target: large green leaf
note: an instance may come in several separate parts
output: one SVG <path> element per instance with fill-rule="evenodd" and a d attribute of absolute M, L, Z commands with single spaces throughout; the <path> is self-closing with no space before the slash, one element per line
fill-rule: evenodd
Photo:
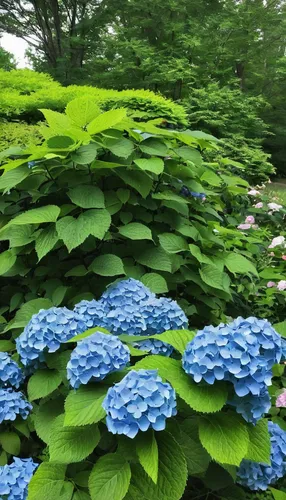
<path fill-rule="evenodd" d="M 129 492 L 131 498 L 138 500 L 180 500 L 184 492 L 187 480 L 187 467 L 184 455 L 180 446 L 168 432 L 159 432 L 156 436 L 159 452 L 159 464 L 157 484 L 156 485 L 139 464 L 132 467 L 132 473 L 131 484 Z"/>
<path fill-rule="evenodd" d="M 179 156 L 185 160 L 191 161 L 195 164 L 199 166 L 202 165 L 202 157 L 200 153 L 197 149 L 190 147 L 186 146 L 182 146 L 182 147 L 175 149 L 175 151 Z"/>
<path fill-rule="evenodd" d="M 28 387 L 27 387 L 29 399 L 31 401 L 45 397 L 57 389 L 60 384 L 62 380 L 60 373 L 56 370 L 41 369 L 43 370 L 39 370 L 31 376 L 28 382 Z"/>
<path fill-rule="evenodd" d="M 129 465 L 125 458 L 117 454 L 107 454 L 98 459 L 91 472 L 89 480 L 89 489 L 92 500 L 122 500 L 126 494 L 130 483 L 131 473 Z"/>
<path fill-rule="evenodd" d="M 4 192 L 6 192 L 11 189 L 13 188 L 21 182 L 27 177 L 28 177 L 31 172 L 27 165 L 23 165 L 18 167 L 3 174 L 0 178 L 0 190 L 4 190 Z"/>
<path fill-rule="evenodd" d="M 93 273 L 103 276 L 115 276 L 119 275 L 126 274 L 124 268 L 121 258 L 115 255 L 111 254 L 105 254 L 95 258 L 89 268 Z"/>
<path fill-rule="evenodd" d="M 132 222 L 124 226 L 119 227 L 118 229 L 120 234 L 130 239 L 134 240 L 138 240 L 147 239 L 152 240 L 152 234 L 150 229 L 145 225 L 141 223 L 136 222 Z"/>
<path fill-rule="evenodd" d="M 274 489 L 275 488 L 270 488 L 271 492 L 273 496 L 274 500 L 286 500 L 286 493 L 280 490 Z"/>
<path fill-rule="evenodd" d="M 59 133 L 63 132 L 71 127 L 72 123 L 69 117 L 61 113 L 57 112 L 47 109 L 40 109 L 40 110 L 43 114 L 49 126 L 54 132 Z"/>
<path fill-rule="evenodd" d="M 100 115 L 101 111 L 99 108 L 91 98 L 87 96 L 83 96 L 75 99 L 71 101 L 67 104 L 66 110 L 66 114 L 75 125 L 82 127 L 84 127 L 99 115 Z"/>
<path fill-rule="evenodd" d="M 165 157 L 168 153 L 168 148 L 165 143 L 157 138 L 149 138 L 143 141 L 142 141 L 139 147 L 140 147 L 141 151 L 147 154 Z"/>
<path fill-rule="evenodd" d="M 46 205 L 46 206 L 34 209 L 24 212 L 13 219 L 5 226 L 0 230 L 0 234 L 4 230 L 9 226 L 14 225 L 37 224 L 45 223 L 50 222 L 55 222 L 60 214 L 60 208 L 54 205 Z"/>
<path fill-rule="evenodd" d="M 94 208 L 105 208 L 104 195 L 100 188 L 96 186 L 88 185 L 79 185 L 69 190 L 68 195 L 73 203 L 78 206 L 85 209 Z"/>
<path fill-rule="evenodd" d="M 159 467 L 158 458 L 158 448 L 156 439 L 153 430 L 149 430 L 148 432 L 138 434 L 135 441 L 136 447 L 136 451 L 141 465 L 145 471 L 155 484 L 157 483 L 158 475 L 158 465 Z"/>
<path fill-rule="evenodd" d="M 93 424 L 103 419 L 106 413 L 102 406 L 102 403 L 106 395 L 107 389 L 106 387 L 99 385 L 92 385 L 88 386 L 81 386 L 77 391 L 71 391 L 67 397 L 65 404 L 65 415 L 64 426 L 79 426 Z"/>
<path fill-rule="evenodd" d="M 9 326 L 6 330 L 13 328 L 22 328 L 26 326 L 26 325 L 34 314 L 38 313 L 40 309 L 48 309 L 53 306 L 52 302 L 49 299 L 39 298 L 37 299 L 33 299 L 28 302 L 24 303 L 21 307 L 17 312 L 13 321 L 9 325 Z"/>
<path fill-rule="evenodd" d="M 198 430 L 198 419 L 196 418 L 184 420 L 180 425 L 177 424 L 174 435 L 174 437 L 181 447 L 184 453 L 187 463 L 189 475 L 201 474 L 206 471 L 211 460 L 211 457 L 203 447 L 199 439 Z"/>
<path fill-rule="evenodd" d="M 91 164 L 95 159 L 97 157 L 98 147 L 95 143 L 91 143 L 90 144 L 84 145 L 77 149 L 71 156 L 72 161 L 80 165 L 84 165 Z"/>
<path fill-rule="evenodd" d="M 88 134 L 94 135 L 99 133 L 107 129 L 112 128 L 122 121 L 126 116 L 126 109 L 113 109 L 98 116 L 88 124 L 87 128 Z"/>
<path fill-rule="evenodd" d="M 134 149 L 134 143 L 130 140 L 123 137 L 123 138 L 119 139 L 115 139 L 111 138 L 106 139 L 104 144 L 107 149 L 108 149 L 116 156 L 127 159 L 132 153 Z"/>
<path fill-rule="evenodd" d="M 4 274 L 15 264 L 17 257 L 12 250 L 6 250 L 0 254 L 0 275 L 2 275 Z"/>
<path fill-rule="evenodd" d="M 191 253 L 199 262 L 204 263 L 211 264 L 212 266 L 212 262 L 210 258 L 203 254 L 198 246 L 193 244 L 189 244 L 189 249 Z"/>
<path fill-rule="evenodd" d="M 210 413 L 219 411 L 224 405 L 226 403 L 228 394 L 226 385 L 223 383 L 214 384 L 213 386 L 196 384 L 183 370 L 180 361 L 158 355 L 151 355 L 141 360 L 134 365 L 134 369 L 157 369 L 160 376 L 168 380 L 180 397 L 192 408 L 197 411 L 205 413 Z"/>
<path fill-rule="evenodd" d="M 19 436 L 14 432 L 1 432 L 0 435 L 0 443 L 4 451 L 5 451 L 10 454 L 18 456 L 17 455 L 19 454 L 21 446 L 21 442 Z"/>
<path fill-rule="evenodd" d="M 71 500 L 73 492 L 73 483 L 65 481 L 66 466 L 59 464 L 53 464 L 49 462 L 42 462 L 32 477 L 29 484 L 27 500 Z"/>
<path fill-rule="evenodd" d="M 49 444 L 50 458 L 51 462 L 63 463 L 68 464 L 82 461 L 89 455 L 91 454 L 97 445 L 100 439 L 100 434 L 97 425 L 89 425 L 82 427 L 64 427 L 64 415 L 61 415 L 56 418 L 52 427 Z"/>
<path fill-rule="evenodd" d="M 159 293 L 164 293 L 168 292 L 168 286 L 166 281 L 164 277 L 159 274 L 155 273 L 145 273 L 140 279 L 143 284 L 147 287 L 154 293 L 158 294 Z"/>
<path fill-rule="evenodd" d="M 247 425 L 239 415 L 230 412 L 228 413 L 218 413 L 208 417 L 201 418 L 199 422 L 199 436 L 202 444 L 214 460 L 221 463 L 239 466 L 242 460 L 247 454 L 249 443 L 249 437 L 247 429 Z"/>
<path fill-rule="evenodd" d="M 155 175 L 160 175 L 164 170 L 164 163 L 162 159 L 158 158 L 151 158 L 147 159 L 138 159 L 134 160 L 134 163 L 142 170 L 150 171 L 151 172 L 157 174 Z"/>
<path fill-rule="evenodd" d="M 176 235 L 172 233 L 163 233 L 158 236 L 159 238 L 160 244 L 164 250 L 168 253 L 178 253 L 184 251 L 188 249 L 188 245 L 186 240 L 181 236 Z"/>
<path fill-rule="evenodd" d="M 134 188 L 143 198 L 147 197 L 151 190 L 153 185 L 153 181 L 151 177 L 150 177 L 144 172 L 136 171 L 134 170 L 128 171 L 125 169 L 117 169 L 116 174 L 128 185 Z"/>
<path fill-rule="evenodd" d="M 284 322 L 277 323 L 273 325 L 274 329 L 283 337 L 286 337 L 286 321 L 282 321 Z"/>
<path fill-rule="evenodd" d="M 34 422 L 35 430 L 37 434 L 45 443 L 49 443 L 51 432 L 52 427 L 56 418 L 63 412 L 64 406 L 64 402 L 63 398 L 56 398 L 58 399 L 49 400 L 39 406 L 34 418 Z"/>
<path fill-rule="evenodd" d="M 229 293 L 229 288 L 228 283 L 229 285 L 228 276 L 224 272 L 214 265 L 208 264 L 204 264 L 200 270 L 199 269 L 199 273 L 203 282 L 212 287 Z"/>
<path fill-rule="evenodd" d="M 173 269 L 173 263 L 172 256 L 168 254 L 162 249 L 154 246 L 155 247 L 150 247 L 136 253 L 135 258 L 137 262 L 152 269 L 169 272 L 171 273 Z"/>
<path fill-rule="evenodd" d="M 35 242 L 35 249 L 38 256 L 38 260 L 41 260 L 45 255 L 51 251 L 57 242 L 59 238 L 54 224 L 50 225 L 39 232 L 37 232 L 37 236 Z"/>
<path fill-rule="evenodd" d="M 265 419 L 261 419 L 255 426 L 250 424 L 248 427 L 249 439 L 249 444 L 246 456 L 244 457 L 247 459 L 256 462 L 260 462 L 264 463 L 269 464 L 271 463 L 270 458 L 271 445 L 270 440 L 270 436 L 268 430 L 268 421 Z"/>
<path fill-rule="evenodd" d="M 258 273 L 254 265 L 246 258 L 242 255 L 237 253 L 231 252 L 230 252 L 226 254 L 224 258 L 224 262 L 226 266 L 230 272 L 235 273 L 246 274 L 251 273 L 257 276 L 258 276 Z"/>

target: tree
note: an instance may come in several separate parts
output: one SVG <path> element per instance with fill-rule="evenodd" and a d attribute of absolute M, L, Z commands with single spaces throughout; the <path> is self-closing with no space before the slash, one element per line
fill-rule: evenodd
<path fill-rule="evenodd" d="M 13 54 L 10 53 L 0 46 L 0 68 L 5 70 L 8 71 L 16 68 L 16 62 Z"/>

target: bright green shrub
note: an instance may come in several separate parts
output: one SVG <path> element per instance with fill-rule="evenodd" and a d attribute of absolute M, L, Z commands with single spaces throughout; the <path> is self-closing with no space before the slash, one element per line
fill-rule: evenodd
<path fill-rule="evenodd" d="M 42 137 L 40 133 L 38 125 L 30 125 L 24 122 L 16 122 L 0 121 L 0 151 L 13 146 L 27 147 L 32 144 L 36 144 L 42 142 Z"/>

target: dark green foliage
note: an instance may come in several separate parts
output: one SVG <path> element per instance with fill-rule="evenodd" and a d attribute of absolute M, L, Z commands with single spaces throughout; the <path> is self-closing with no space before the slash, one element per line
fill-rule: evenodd
<path fill-rule="evenodd" d="M 11 69 L 15 69 L 16 65 L 15 59 L 13 55 L 14 54 L 12 54 L 4 49 L 0 46 L 0 68 L 6 70 L 6 71 L 10 71 Z"/>

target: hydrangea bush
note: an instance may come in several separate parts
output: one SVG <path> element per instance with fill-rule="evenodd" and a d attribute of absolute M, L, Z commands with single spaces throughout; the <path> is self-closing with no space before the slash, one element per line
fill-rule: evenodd
<path fill-rule="evenodd" d="M 270 420 L 273 367 L 280 367 L 283 351 L 283 340 L 267 320 L 251 317 L 244 319 L 240 317 L 226 324 L 206 327 L 200 331 L 189 330 L 187 317 L 176 301 L 157 296 L 140 281 L 130 278 L 113 282 L 98 299 L 84 300 L 74 306 L 74 310 L 53 307 L 34 314 L 16 340 L 17 355 L 26 371 L 26 381 L 19 366 L 5 352 L 1 357 L 7 363 L 9 375 L 0 391 L 0 418 L 1 424 L 0 441 L 3 448 L 0 470 L 0 492 L 4 500 L 54 500 L 60 491 L 64 491 L 68 500 L 128 499 L 128 495 L 145 498 L 143 491 L 148 491 L 148 498 L 163 498 L 167 490 L 170 500 L 183 499 L 188 477 L 192 488 L 199 483 L 202 494 L 208 495 L 213 488 L 223 500 L 226 488 L 231 486 L 235 491 L 264 490 L 282 480 L 286 466 L 286 430 Z M 212 467 L 218 467 L 219 482 L 210 484 L 209 473 Z M 23 393 L 14 391 L 15 379 Z M 120 484 L 111 479 L 122 473 Z M 132 307 L 136 319 L 135 323 L 130 320 Z"/>

